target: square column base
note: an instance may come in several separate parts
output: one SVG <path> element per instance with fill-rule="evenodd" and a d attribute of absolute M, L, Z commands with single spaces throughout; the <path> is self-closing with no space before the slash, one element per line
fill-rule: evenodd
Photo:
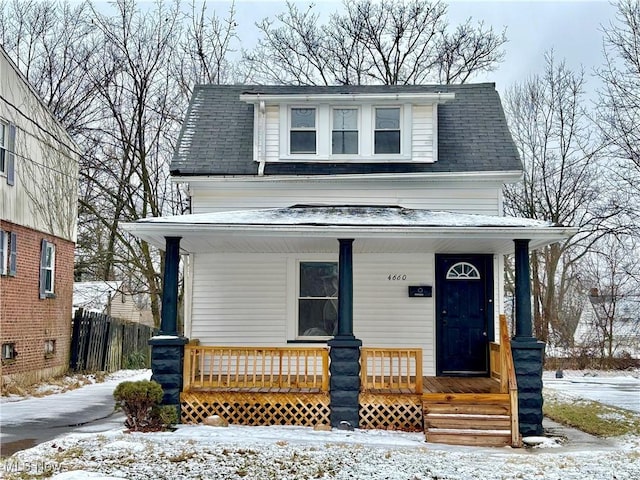
<path fill-rule="evenodd" d="M 542 372 L 546 344 L 533 338 L 520 338 L 516 337 L 512 339 L 511 346 L 518 388 L 519 432 L 524 436 L 536 436 L 544 434 L 542 424 L 543 419 Z"/>
<path fill-rule="evenodd" d="M 359 402 L 360 380 L 360 349 L 362 342 L 352 336 L 338 336 L 328 342 L 330 349 L 330 422 L 332 427 L 339 427 L 342 421 L 347 422 L 354 428 L 359 428 Z"/>

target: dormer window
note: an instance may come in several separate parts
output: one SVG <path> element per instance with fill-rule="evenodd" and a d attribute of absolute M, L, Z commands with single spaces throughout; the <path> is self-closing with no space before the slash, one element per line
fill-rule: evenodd
<path fill-rule="evenodd" d="M 406 163 L 413 162 L 432 163 L 438 160 L 437 124 L 438 105 L 454 99 L 454 93 L 422 92 L 405 92 L 368 93 L 365 88 L 355 88 L 360 92 L 324 93 L 314 94 L 311 88 L 308 93 L 248 93 L 240 95 L 240 99 L 253 105 L 254 122 L 253 143 L 253 160 L 259 163 L 260 172 L 269 162 L 338 163 Z"/>
<path fill-rule="evenodd" d="M 358 109 L 354 108 L 333 108 L 333 115 L 332 142 L 332 154 L 342 155 L 345 154 L 353 154 L 357 155 L 359 150 L 358 125 Z"/>
<path fill-rule="evenodd" d="M 401 142 L 400 119 L 401 116 L 399 107 L 377 107 L 375 110 L 374 150 L 374 154 L 401 154 L 400 146 Z"/>
<path fill-rule="evenodd" d="M 290 148 L 290 154 L 316 154 L 316 108 L 291 108 Z"/>

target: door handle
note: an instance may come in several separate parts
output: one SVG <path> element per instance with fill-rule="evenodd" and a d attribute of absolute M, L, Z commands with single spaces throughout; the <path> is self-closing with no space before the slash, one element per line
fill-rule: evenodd
<path fill-rule="evenodd" d="M 487 337 L 487 332 L 486 331 L 481 334 L 485 337 Z"/>

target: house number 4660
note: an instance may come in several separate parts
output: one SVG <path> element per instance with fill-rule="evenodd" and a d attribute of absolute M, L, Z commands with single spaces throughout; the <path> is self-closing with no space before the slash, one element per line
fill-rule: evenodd
<path fill-rule="evenodd" d="M 389 275 L 388 276 L 388 280 L 391 281 L 400 281 L 408 279 L 406 274 L 391 274 Z"/>

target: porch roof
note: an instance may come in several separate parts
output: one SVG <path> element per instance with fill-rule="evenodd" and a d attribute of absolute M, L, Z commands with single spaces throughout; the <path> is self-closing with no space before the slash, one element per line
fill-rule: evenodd
<path fill-rule="evenodd" d="M 354 252 L 424 252 L 453 253 L 512 253 L 514 239 L 529 239 L 532 249 L 566 239 L 576 232 L 575 228 L 555 225 L 544 221 L 513 217 L 481 215 L 406 208 L 400 206 L 308 205 L 295 205 L 290 207 L 194 214 L 148 218 L 122 225 L 124 229 L 159 248 L 164 248 L 166 237 L 181 237 L 181 249 L 186 252 L 220 251 L 225 252 L 336 252 L 336 238 L 355 238 Z"/>

